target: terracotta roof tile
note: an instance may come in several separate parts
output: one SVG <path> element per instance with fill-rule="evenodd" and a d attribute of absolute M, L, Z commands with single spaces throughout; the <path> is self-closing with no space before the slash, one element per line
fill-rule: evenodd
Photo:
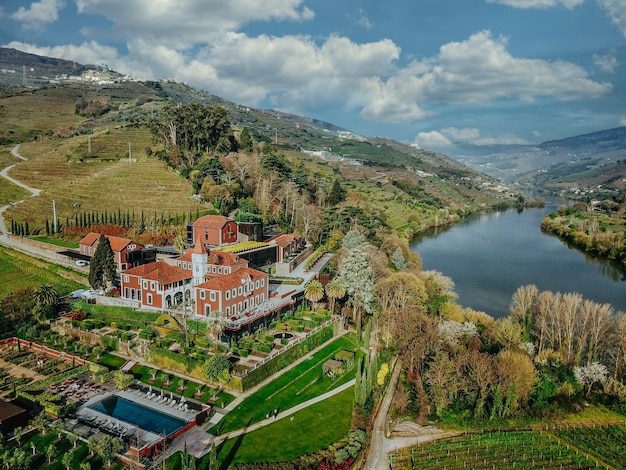
<path fill-rule="evenodd" d="M 195 220 L 193 224 L 194 227 L 222 228 L 228 222 L 232 220 L 224 216 L 214 215 L 206 215 Z"/>
<path fill-rule="evenodd" d="M 123 274 L 137 276 L 143 279 L 156 281 L 161 285 L 165 285 L 180 281 L 190 280 L 192 277 L 189 271 L 163 262 L 158 261 L 143 265 L 124 271 Z"/>

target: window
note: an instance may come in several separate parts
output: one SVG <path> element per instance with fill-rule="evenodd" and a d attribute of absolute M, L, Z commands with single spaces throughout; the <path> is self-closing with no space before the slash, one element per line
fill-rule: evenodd
<path fill-rule="evenodd" d="M 261 293 L 260 298 L 261 302 L 265 301 L 264 300 L 264 295 L 265 294 Z"/>
<path fill-rule="evenodd" d="M 124 275 L 124 282 L 127 283 L 129 282 L 129 277 L 128 275 Z"/>
<path fill-rule="evenodd" d="M 148 289 L 148 283 L 147 281 L 143 281 L 143 289 L 146 290 Z"/>
<path fill-rule="evenodd" d="M 233 298 L 235 298 L 237 294 L 236 288 L 233 288 L 231 294 Z"/>
<path fill-rule="evenodd" d="M 148 305 L 152 305 L 152 296 L 151 294 L 147 294 L 147 303 Z"/>
<path fill-rule="evenodd" d="M 225 299 L 228 300 L 230 299 L 230 291 L 227 290 L 225 293 Z"/>
<path fill-rule="evenodd" d="M 264 287 L 264 278 L 262 278 L 261 281 L 261 287 Z"/>
<path fill-rule="evenodd" d="M 151 282 L 150 285 L 150 290 L 153 290 L 154 291 L 156 287 L 156 286 L 155 282 Z"/>
<path fill-rule="evenodd" d="M 242 295 L 242 288 L 243 287 L 239 286 L 238 291 L 238 295 Z"/>
<path fill-rule="evenodd" d="M 222 274 L 222 269 L 220 266 L 218 269 L 218 274 Z"/>
<path fill-rule="evenodd" d="M 258 279 L 256 282 L 256 288 L 258 289 L 260 286 L 260 282 Z"/>
<path fill-rule="evenodd" d="M 227 316 L 230 315 L 230 307 L 227 307 L 226 310 L 226 314 Z"/>
<path fill-rule="evenodd" d="M 216 267 L 214 266 L 212 266 L 212 273 L 216 273 Z"/>
<path fill-rule="evenodd" d="M 216 299 L 216 293 L 213 291 L 211 291 L 210 294 L 210 299 L 211 301 L 215 301 Z"/>
<path fill-rule="evenodd" d="M 205 298 L 205 292 L 204 290 L 200 290 L 200 297 L 203 301 Z"/>

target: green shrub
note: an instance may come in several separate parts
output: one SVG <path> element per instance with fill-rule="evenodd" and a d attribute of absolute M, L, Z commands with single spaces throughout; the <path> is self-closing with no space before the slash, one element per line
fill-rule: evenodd
<path fill-rule="evenodd" d="M 129 341 L 133 338 L 133 334 L 131 333 L 125 332 L 121 334 L 121 339 L 125 341 Z"/>
<path fill-rule="evenodd" d="M 294 326 L 293 329 L 295 332 L 302 332 L 304 331 L 304 327 L 302 326 Z"/>
<path fill-rule="evenodd" d="M 116 329 L 118 328 L 118 323 L 115 321 L 111 321 L 110 323 L 110 327 Z"/>

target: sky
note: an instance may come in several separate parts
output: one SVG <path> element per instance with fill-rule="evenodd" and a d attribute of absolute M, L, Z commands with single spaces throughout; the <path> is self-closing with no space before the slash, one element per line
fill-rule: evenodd
<path fill-rule="evenodd" d="M 270 108 L 326 121 L 362 135 L 386 137 L 453 155 L 460 153 L 459 144 L 532 144 L 626 125 L 626 0 L 319 0 L 4 0 L 0 5 L 0 45 L 35 54 L 72 60 L 85 64 L 105 64 L 116 71 L 143 79 L 177 79 L 235 102 L 257 108 Z"/>

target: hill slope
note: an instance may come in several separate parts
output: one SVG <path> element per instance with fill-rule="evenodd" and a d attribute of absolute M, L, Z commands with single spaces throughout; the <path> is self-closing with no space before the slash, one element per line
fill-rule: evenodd
<path fill-rule="evenodd" d="M 206 210 L 210 207 L 193 198 L 190 183 L 153 156 L 153 142 L 146 124 L 165 104 L 198 102 L 207 105 L 218 104 L 226 108 L 236 133 L 246 126 L 259 146 L 270 144 L 294 166 L 302 167 L 312 180 L 340 178 L 348 190 L 350 205 L 383 211 L 392 228 L 414 232 L 434 224 L 448 223 L 467 213 L 486 209 L 494 205 L 515 203 L 517 195 L 487 176 L 441 154 L 418 149 L 391 140 L 358 136 L 329 123 L 269 110 L 259 110 L 229 102 L 207 92 L 173 81 L 134 81 L 106 69 L 79 65 L 5 50 L 0 56 L 0 68 L 22 66 L 31 71 L 27 86 L 13 84 L 0 73 L 0 116 L 5 125 L 0 131 L 0 143 L 4 165 L 17 162 L 9 153 L 14 145 L 21 144 L 20 153 L 29 160 L 20 163 L 10 172 L 13 177 L 43 191 L 41 196 L 9 209 L 6 216 L 41 227 L 51 215 L 51 202 L 55 199 L 59 218 L 72 220 L 79 211 L 89 210 L 113 212 L 123 210 L 153 214 L 154 218 Z M 68 67 L 81 72 L 81 81 L 67 76 Z"/>

